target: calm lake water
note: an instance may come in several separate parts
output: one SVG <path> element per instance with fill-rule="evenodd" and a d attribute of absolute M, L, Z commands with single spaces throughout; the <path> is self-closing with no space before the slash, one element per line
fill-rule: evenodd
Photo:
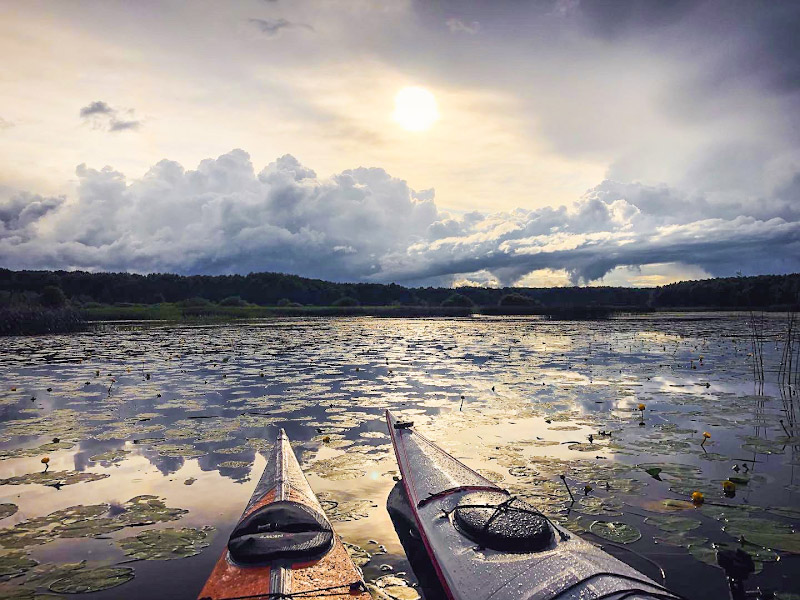
<path fill-rule="evenodd" d="M 767 383 L 762 390 L 754 385 L 746 314 L 652 314 L 599 322 L 557 322 L 535 318 L 403 319 L 297 319 L 215 326 L 108 326 L 92 333 L 0 339 L 0 583 L 0 597 L 33 598 L 35 592 L 107 588 L 90 594 L 92 599 L 195 598 L 251 494 L 279 427 L 286 429 L 309 480 L 337 529 L 363 566 L 366 578 L 383 585 L 418 584 L 384 505 L 398 473 L 382 413 L 387 407 L 414 421 L 419 430 L 467 463 L 600 545 L 613 539 L 613 553 L 658 580 L 661 566 L 672 589 L 696 600 L 727 597 L 723 572 L 713 565 L 716 545 L 735 547 L 742 534 L 759 570 L 747 584 L 780 590 L 780 598 L 800 598 L 800 439 L 796 398 L 775 386 L 782 344 L 774 339 L 785 325 L 780 315 L 769 317 L 764 351 Z M 737 477 L 735 497 L 723 496 L 722 481 Z M 700 509 L 686 503 L 693 491 L 703 492 L 706 502 Z M 577 501 L 572 505 L 560 475 L 564 473 Z"/>

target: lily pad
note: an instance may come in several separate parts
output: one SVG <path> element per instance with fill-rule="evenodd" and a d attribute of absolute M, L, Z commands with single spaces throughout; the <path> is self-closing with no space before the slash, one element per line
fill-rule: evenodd
<path fill-rule="evenodd" d="M 155 496 L 138 496 L 119 506 L 112 507 L 107 504 L 102 504 L 85 506 L 79 505 L 56 511 L 45 516 L 33 518 L 6 529 L 0 529 L 0 547 L 14 549 L 46 543 L 57 538 L 69 538 L 94 537 L 116 531 L 129 526 L 149 525 L 178 519 L 188 511 L 178 508 L 167 507 L 163 500 Z"/>
<path fill-rule="evenodd" d="M 33 589 L 22 586 L 10 584 L 0 584 L 0 597 L 4 600 L 60 600 L 64 597 L 46 593 L 40 593 Z"/>
<path fill-rule="evenodd" d="M 3 519 L 13 515 L 18 511 L 18 506 L 12 503 L 2 503 L 0 506 L 0 519 Z"/>
<path fill-rule="evenodd" d="M 251 463 L 247 461 L 223 461 L 218 464 L 218 468 L 244 468 L 250 466 Z"/>
<path fill-rule="evenodd" d="M 574 508 L 576 512 L 586 515 L 597 516 L 601 515 L 606 516 L 622 516 L 622 504 L 610 498 L 601 498 L 593 496 L 584 496 L 578 498 L 577 502 Z"/>
<path fill-rule="evenodd" d="M 744 535 L 745 540 L 753 544 L 776 550 L 787 552 L 793 554 L 800 554 L 800 533 L 795 532 L 793 533 L 748 533 Z"/>
<path fill-rule="evenodd" d="M 584 443 L 578 442 L 574 443 L 568 444 L 567 448 L 574 451 L 587 452 L 599 452 L 604 451 L 605 447 L 601 445 L 589 443 Z"/>
<path fill-rule="evenodd" d="M 95 537 L 116 531 L 123 528 L 123 524 L 113 518 L 107 517 L 102 518 L 92 518 L 69 523 L 65 523 L 56 527 L 53 531 L 54 536 L 66 538 Z"/>
<path fill-rule="evenodd" d="M 85 506 L 81 505 L 59 510 L 44 516 L 34 518 L 21 522 L 10 528 L 0 530 L 0 546 L 7 548 L 22 548 L 47 542 L 62 536 L 67 537 L 84 537 L 84 533 L 79 531 L 83 527 L 90 527 L 93 521 L 108 511 L 109 505 L 102 504 Z M 99 527 L 95 530 L 85 532 L 86 536 L 109 532 L 121 528 L 121 524 L 108 528 Z"/>
<path fill-rule="evenodd" d="M 717 559 L 717 553 L 716 549 L 703 546 L 690 546 L 688 549 L 691 555 L 697 560 L 713 566 L 718 566 Z"/>
<path fill-rule="evenodd" d="M 777 515 L 782 516 L 787 518 L 800 520 L 800 507 L 784 506 L 778 507 L 772 507 L 767 509 L 767 512 Z"/>
<path fill-rule="evenodd" d="M 208 536 L 214 530 L 213 526 L 200 529 L 185 528 L 179 529 L 168 528 L 166 529 L 145 531 L 133 537 L 124 538 L 118 541 L 127 556 L 142 560 L 166 560 L 184 558 L 198 554 L 209 545 Z"/>
<path fill-rule="evenodd" d="M 768 440 L 754 436 L 749 436 L 745 437 L 745 444 L 742 445 L 742 449 L 746 452 L 751 452 L 764 455 L 779 454 L 783 454 L 785 451 L 785 444 L 779 440 Z"/>
<path fill-rule="evenodd" d="M 371 559 L 370 553 L 357 545 L 346 542 L 343 543 L 355 565 L 359 567 L 362 567 L 368 563 Z"/>
<path fill-rule="evenodd" d="M 369 511 L 378 507 L 375 503 L 368 500 L 338 501 L 332 499 L 330 495 L 324 494 L 320 494 L 319 499 L 324 509 L 326 514 L 331 521 L 338 522 L 353 521 L 369 517 Z"/>
<path fill-rule="evenodd" d="M 724 517 L 724 523 L 723 530 L 733 537 L 747 536 L 748 540 L 750 536 L 754 534 L 765 535 L 776 535 L 786 534 L 791 532 L 791 526 L 776 520 L 756 518 L 751 516 L 738 515 Z"/>
<path fill-rule="evenodd" d="M 58 580 L 69 576 L 77 571 L 83 570 L 86 566 L 86 560 L 75 563 L 46 564 L 35 567 L 26 577 L 26 584 L 32 584 L 36 587 L 47 587 L 54 582 Z"/>
<path fill-rule="evenodd" d="M 390 586 L 382 587 L 383 592 L 387 594 L 392 600 L 420 600 L 420 595 L 415 589 L 408 586 L 403 586 L 394 585 Z"/>
<path fill-rule="evenodd" d="M 382 599 L 401 600 L 419 600 L 420 596 L 418 592 L 414 588 L 410 587 L 408 582 L 402 578 L 396 575 L 385 575 L 372 582 L 375 588 L 375 597 Z"/>
<path fill-rule="evenodd" d="M 616 543 L 627 544 L 635 542 L 641 538 L 641 533 L 636 527 L 620 522 L 595 521 L 590 526 L 589 531 L 598 536 Z"/>
<path fill-rule="evenodd" d="M 664 500 L 647 501 L 643 505 L 648 511 L 662 513 L 678 512 L 696 508 L 694 504 L 688 501 L 672 499 L 666 499 Z"/>
<path fill-rule="evenodd" d="M 687 477 L 694 477 L 700 475 L 702 471 L 697 466 L 685 464 L 662 462 L 660 463 L 648 463 L 640 464 L 639 467 L 648 472 L 652 469 L 660 469 L 659 473 L 663 473 L 672 477 L 678 478 Z"/>
<path fill-rule="evenodd" d="M 53 442 L 32 448 L 26 448 L 11 450 L 6 450 L 0 451 L 0 459 L 11 458 L 17 458 L 44 455 L 60 450 L 71 449 L 76 444 L 69 442 L 60 441 L 58 442 Z"/>
<path fill-rule="evenodd" d="M 199 457 L 207 454 L 207 451 L 201 450 L 190 444 L 163 444 L 157 446 L 157 450 L 160 455 L 168 457 L 198 458 Z"/>
<path fill-rule="evenodd" d="M 118 518 L 127 525 L 145 525 L 176 520 L 188 512 L 188 510 L 177 508 L 167 507 L 163 501 L 156 496 L 148 495 L 141 495 L 128 500 L 123 506 L 124 512 L 120 514 Z"/>
<path fill-rule="evenodd" d="M 73 594 L 94 592 L 112 588 L 123 584 L 134 578 L 134 569 L 123 567 L 100 567 L 92 569 L 78 569 L 55 581 L 48 586 L 50 590 L 59 593 Z"/>
<path fill-rule="evenodd" d="M 0 485 L 21 485 L 30 484 L 55 485 L 64 486 L 78 483 L 96 481 L 109 477 L 109 474 L 72 471 L 60 471 L 58 472 L 39 472 L 26 474 L 3 479 L 0 479 Z"/>
<path fill-rule="evenodd" d="M 667 515 L 661 515 L 657 516 L 649 516 L 645 519 L 645 523 L 653 525 L 666 532 L 686 532 L 700 527 L 702 521 L 695 519 L 686 517 Z"/>
<path fill-rule="evenodd" d="M 27 553 L 20 551 L 14 551 L 0 554 L 0 577 L 16 576 L 25 572 L 40 563 L 30 557 Z"/>
<path fill-rule="evenodd" d="M 373 600 L 392 600 L 390 596 L 379 587 L 371 583 L 367 583 L 366 586 L 368 592 Z"/>
<path fill-rule="evenodd" d="M 318 460 L 312 463 L 308 471 L 326 479 L 333 480 L 343 480 L 356 479 L 365 475 L 367 473 L 363 470 L 370 461 L 360 454 L 354 453 L 347 453 L 331 458 Z"/>
<path fill-rule="evenodd" d="M 112 462 L 117 461 L 123 458 L 130 453 L 130 451 L 121 449 L 117 449 L 113 450 L 110 450 L 106 452 L 92 456 L 89 460 L 93 462 Z"/>
<path fill-rule="evenodd" d="M 659 467 L 651 467 L 645 469 L 645 472 L 655 479 L 661 481 L 660 473 L 661 473 L 663 469 Z"/>

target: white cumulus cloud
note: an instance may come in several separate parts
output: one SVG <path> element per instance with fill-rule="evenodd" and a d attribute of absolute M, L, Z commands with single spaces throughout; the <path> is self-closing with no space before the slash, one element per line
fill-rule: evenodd
<path fill-rule="evenodd" d="M 75 170 L 80 181 L 75 198 L 48 198 L 21 191 L 0 200 L 0 265 L 11 268 L 53 268 L 193 273 L 246 273 L 252 271 L 279 271 L 336 280 L 446 285 L 459 281 L 492 286 L 541 281 L 591 283 L 611 273 L 613 281 L 646 265 L 649 281 L 658 281 L 657 265 L 681 265 L 686 273 L 721 274 L 800 271 L 800 221 L 794 200 L 795 180 L 780 187 L 772 197 L 742 205 L 718 203 L 668 187 L 604 181 L 568 206 L 491 213 L 471 212 L 456 217 L 437 209 L 432 190 L 414 191 L 407 183 L 378 168 L 354 168 L 324 179 L 290 155 L 282 156 L 257 173 L 246 151 L 234 150 L 215 159 L 205 159 L 192 171 L 169 159 L 158 162 L 142 178 L 132 180 L 110 167 L 96 169 L 81 165 Z"/>

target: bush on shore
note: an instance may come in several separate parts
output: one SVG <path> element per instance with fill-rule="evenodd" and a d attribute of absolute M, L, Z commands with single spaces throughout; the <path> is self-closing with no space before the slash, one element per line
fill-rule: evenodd
<path fill-rule="evenodd" d="M 472 301 L 464 295 L 456 293 L 453 293 L 446 299 L 441 303 L 441 307 L 471 307 L 474 305 Z"/>
<path fill-rule="evenodd" d="M 79 312 L 71 308 L 64 308 L 50 309 L 38 307 L 27 307 L 17 306 L 0 308 L 0 335 L 29 335 L 53 333 L 63 333 L 81 331 L 87 328 L 87 323 Z"/>
<path fill-rule="evenodd" d="M 343 296 L 332 303 L 332 306 L 339 307 L 350 307 L 357 306 L 360 304 L 358 300 L 348 296 Z"/>
<path fill-rule="evenodd" d="M 248 303 L 239 296 L 229 296 L 219 301 L 219 306 L 247 306 Z"/>
<path fill-rule="evenodd" d="M 529 296 L 518 293 L 510 293 L 501 297 L 498 303 L 499 306 L 535 306 L 541 304 Z"/>

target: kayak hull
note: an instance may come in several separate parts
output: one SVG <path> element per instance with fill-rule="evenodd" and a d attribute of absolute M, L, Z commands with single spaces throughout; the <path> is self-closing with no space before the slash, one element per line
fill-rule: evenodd
<path fill-rule="evenodd" d="M 484 548 L 462 533 L 455 525 L 453 515 L 457 506 L 482 492 L 511 496 L 508 492 L 467 467 L 406 424 L 399 425 L 396 417 L 388 410 L 386 416 L 402 479 L 419 534 L 449 600 L 587 600 L 598 598 L 637 600 L 680 598 L 624 563 L 555 524 L 550 524 L 554 533 L 552 540 L 542 550 L 534 552 L 510 552 Z"/>
<path fill-rule="evenodd" d="M 356 567 L 338 536 L 334 532 L 332 546 L 321 556 L 316 556 L 310 560 L 275 560 L 263 565 L 237 564 L 227 549 L 222 553 L 197 600 L 223 600 L 231 598 L 251 597 L 255 600 L 277 594 L 304 594 L 308 597 L 314 597 L 314 592 L 321 592 L 327 600 L 369 600 L 370 596 L 366 591 L 360 570 Z M 324 512 L 301 470 L 285 432 L 281 430 L 262 476 L 239 522 L 273 503 L 289 501 L 311 508 L 324 517 Z"/>

